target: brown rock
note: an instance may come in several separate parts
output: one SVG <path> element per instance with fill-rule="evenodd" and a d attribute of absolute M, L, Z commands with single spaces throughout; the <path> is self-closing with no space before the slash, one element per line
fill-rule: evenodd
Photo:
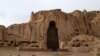
<path fill-rule="evenodd" d="M 91 24 L 91 27 L 93 32 L 93 36 L 94 35 L 98 37 L 100 37 L 100 13 L 97 13 L 95 17 L 94 17 L 92 21 L 91 19 L 91 23 L 90 21 Z"/>
<path fill-rule="evenodd" d="M 69 42 L 76 36 L 83 34 L 86 35 L 90 35 L 95 36 L 99 38 L 100 36 L 100 30 L 99 32 L 100 26 L 100 18 L 99 20 L 100 16 L 100 12 L 98 11 L 93 11 L 87 12 L 86 10 L 82 12 L 78 10 L 73 11 L 75 12 L 70 13 L 66 13 L 62 11 L 60 10 L 62 9 L 56 9 L 54 10 L 40 11 L 35 13 L 33 12 L 31 13 L 30 20 L 28 23 L 20 24 L 14 24 L 10 26 L 5 30 L 2 30 L 6 28 L 0 27 L 0 39 L 5 38 L 3 39 L 12 41 L 15 40 L 15 41 L 19 40 L 20 42 L 20 40 L 27 41 L 36 41 L 38 46 L 40 47 L 38 48 L 42 48 L 46 49 L 47 47 L 47 40 L 50 36 L 48 37 L 49 33 L 52 33 L 49 35 L 51 35 L 55 38 L 56 36 L 58 39 L 59 40 L 55 39 L 52 39 L 54 40 L 58 42 L 59 44 L 57 45 L 62 46 L 58 48 L 63 48 L 64 46 L 62 45 L 67 45 L 68 43 Z M 5 31 L 5 33 L 3 33 L 1 32 Z M 49 31 L 50 29 L 51 31 L 51 32 Z M 81 38 L 84 39 L 84 37 Z M 88 44 L 85 45 L 88 46 Z M 52 32 L 53 30 L 53 34 Z M 52 40 L 51 41 L 53 42 Z M 82 45 L 83 47 L 83 44 Z"/>
<path fill-rule="evenodd" d="M 6 33 L 5 34 L 6 30 L 6 27 L 2 25 L 0 25 L 0 41 L 4 40 Z"/>

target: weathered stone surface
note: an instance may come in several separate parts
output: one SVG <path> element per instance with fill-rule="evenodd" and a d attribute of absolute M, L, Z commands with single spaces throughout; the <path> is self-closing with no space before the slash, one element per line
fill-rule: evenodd
<path fill-rule="evenodd" d="M 25 24 L 19 25 L 21 24 L 15 24 L 10 26 L 7 28 L 8 36 L 9 34 L 9 39 L 16 38 L 23 38 L 24 34 L 25 29 L 24 31 L 25 27 L 26 26 L 22 26 Z"/>
<path fill-rule="evenodd" d="M 68 42 L 68 45 L 72 47 L 83 47 L 81 46 L 88 47 L 93 47 L 97 44 L 95 43 L 100 43 L 96 40 L 98 40 L 97 37 L 96 37 L 89 35 L 79 35 L 74 37 L 71 39 L 72 40 Z"/>
<path fill-rule="evenodd" d="M 93 36 L 94 35 L 98 37 L 100 37 L 100 13 L 97 13 L 95 17 L 94 17 L 92 21 L 91 19 L 91 23 L 90 21 L 91 24 L 91 27 L 93 32 Z"/>
<path fill-rule="evenodd" d="M 24 32 L 24 36 L 23 36 L 26 41 L 30 41 L 31 40 L 31 36 L 32 32 L 31 28 L 29 24 L 26 24 L 25 27 Z"/>
<path fill-rule="evenodd" d="M 87 39 L 87 37 L 85 37 L 81 34 L 83 34 L 91 37 L 89 38 L 92 39 L 91 36 L 95 36 L 92 38 L 98 38 L 99 40 L 100 34 L 100 30 L 99 32 L 100 26 L 100 11 L 93 11 L 87 12 L 86 10 L 82 11 L 76 10 L 75 11 L 70 13 L 66 13 L 60 10 L 60 9 L 56 9 L 54 10 L 40 11 L 35 13 L 33 12 L 31 13 L 30 20 L 28 23 L 20 24 L 16 24 L 9 26 L 6 30 L 7 34 L 6 35 L 4 34 L 6 36 L 5 39 L 2 35 L 3 34 L 1 30 L 0 33 L 1 34 L 0 36 L 1 40 L 3 38 L 6 40 L 15 41 L 19 40 L 20 41 L 36 41 L 38 46 L 40 46 L 37 48 L 46 49 L 47 47 L 47 37 L 48 39 L 47 34 L 47 32 L 50 26 L 50 22 L 53 22 L 51 21 L 55 22 L 55 28 L 56 28 L 59 41 L 59 49 L 64 49 L 64 46 L 62 45 L 66 45 L 65 46 L 69 44 L 69 42 L 70 42 L 75 38 L 73 37 L 80 35 L 80 38 L 78 39 L 82 38 L 80 39 L 85 39 L 83 38 Z M 84 47 L 83 43 L 80 44 Z M 86 43 L 88 44 L 87 41 Z M 2 28 L 1 26 L 0 28 Z M 90 43 L 92 43 L 91 41 Z"/>
<path fill-rule="evenodd" d="M 87 35 L 81 34 L 80 35 L 73 37 L 67 44 L 66 46 L 66 43 L 63 43 L 63 47 L 61 48 L 66 49 L 67 49 L 73 52 L 74 53 L 80 52 L 81 53 L 93 53 L 91 54 L 96 55 L 98 52 L 97 48 L 99 48 L 100 47 L 99 43 L 100 45 L 100 39 L 99 39 L 96 37 L 91 35 Z"/>
<path fill-rule="evenodd" d="M 2 25 L 0 25 L 0 41 L 1 41 L 5 38 L 6 32 L 5 34 L 6 30 L 6 27 Z"/>

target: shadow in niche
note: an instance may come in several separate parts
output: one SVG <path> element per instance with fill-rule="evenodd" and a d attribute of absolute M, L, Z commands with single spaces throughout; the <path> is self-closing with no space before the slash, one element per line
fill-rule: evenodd
<path fill-rule="evenodd" d="M 54 21 L 52 21 L 49 23 L 49 27 L 47 31 L 47 48 L 53 51 L 57 51 L 58 48 L 59 50 L 59 46 L 58 33 L 58 28 L 57 30 L 56 25 Z"/>

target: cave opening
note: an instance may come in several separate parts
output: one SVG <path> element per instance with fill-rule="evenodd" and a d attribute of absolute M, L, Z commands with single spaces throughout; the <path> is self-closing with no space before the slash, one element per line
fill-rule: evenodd
<path fill-rule="evenodd" d="M 56 23 L 53 21 L 52 20 L 49 24 L 49 27 L 47 31 L 47 48 L 53 51 L 57 51 L 58 48 L 59 50 L 59 44 L 58 33 L 58 29 L 56 27 Z"/>

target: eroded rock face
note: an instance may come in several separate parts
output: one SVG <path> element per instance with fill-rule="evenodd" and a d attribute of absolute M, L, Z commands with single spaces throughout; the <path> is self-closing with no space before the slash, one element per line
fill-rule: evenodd
<path fill-rule="evenodd" d="M 9 26 L 7 29 L 8 34 L 9 36 L 8 35 L 9 39 L 8 39 L 9 41 L 11 37 L 11 39 L 14 38 L 23 38 L 24 41 L 25 32 L 25 28 L 26 24 L 16 24 Z"/>
<path fill-rule="evenodd" d="M 95 43 L 97 43 L 96 40 L 97 42 L 97 37 L 96 37 L 89 35 L 79 35 L 74 37 L 71 39 L 72 40 L 68 42 L 68 45 L 72 47 L 84 47 L 82 46 L 87 47 L 92 47 L 96 45 Z"/>
<path fill-rule="evenodd" d="M 100 30 L 100 13 L 97 13 L 96 15 L 90 23 L 91 23 L 91 27 L 93 32 L 93 36 L 94 35 L 98 37 L 100 37 L 100 33 L 99 35 L 100 31 L 99 28 Z"/>
<path fill-rule="evenodd" d="M 61 11 L 61 9 L 54 9 L 56 10 L 41 11 L 34 13 L 33 11 L 31 14 L 30 21 L 28 23 L 20 24 L 15 24 L 10 26 L 5 30 L 7 34 L 5 38 L 1 35 L 3 34 L 2 31 L 1 26 L 0 29 L 1 31 L 0 32 L 1 36 L 0 34 L 1 38 L 0 36 L 1 40 L 3 38 L 6 40 L 10 40 L 14 41 L 12 40 L 19 41 L 36 41 L 38 46 L 40 47 L 38 48 L 42 48 L 46 49 L 47 46 L 46 45 L 47 41 L 46 41 L 48 37 L 47 36 L 47 31 L 50 25 L 49 25 L 51 21 L 55 22 L 55 26 L 57 30 L 58 40 L 59 38 L 58 42 L 59 40 L 59 47 L 60 49 L 64 49 L 63 46 L 64 45 L 69 45 L 68 43 L 72 41 L 74 38 L 76 36 L 84 34 L 88 35 L 95 36 L 94 38 L 97 38 L 95 37 L 99 38 L 100 36 L 100 30 L 99 32 L 100 26 L 100 19 L 99 21 L 100 16 L 100 12 L 98 11 L 91 11 L 89 12 L 85 11 L 81 11 L 77 10 L 73 12 L 69 13 L 64 13 L 66 12 Z M 86 42 L 87 44 L 85 44 L 81 43 L 81 46 L 89 46 L 88 43 Z M 80 37 L 83 39 L 84 39 L 84 37 Z M 90 43 L 92 43 L 91 41 Z M 86 40 L 86 37 L 85 38 Z"/>
<path fill-rule="evenodd" d="M 6 33 L 6 27 L 2 25 L 0 25 L 0 41 L 4 40 Z"/>
<path fill-rule="evenodd" d="M 97 51 L 97 48 L 100 47 L 99 42 L 100 44 L 100 40 L 98 40 L 98 38 L 94 36 L 88 35 L 86 35 L 82 34 L 84 35 L 80 35 L 73 37 L 73 39 L 72 40 L 68 42 L 67 48 L 68 48 L 73 51 L 78 52 L 76 51 L 81 52 L 87 52 L 85 53 L 90 52 L 97 53 L 98 49 Z M 98 45 L 99 45 L 99 46 L 98 47 Z"/>

